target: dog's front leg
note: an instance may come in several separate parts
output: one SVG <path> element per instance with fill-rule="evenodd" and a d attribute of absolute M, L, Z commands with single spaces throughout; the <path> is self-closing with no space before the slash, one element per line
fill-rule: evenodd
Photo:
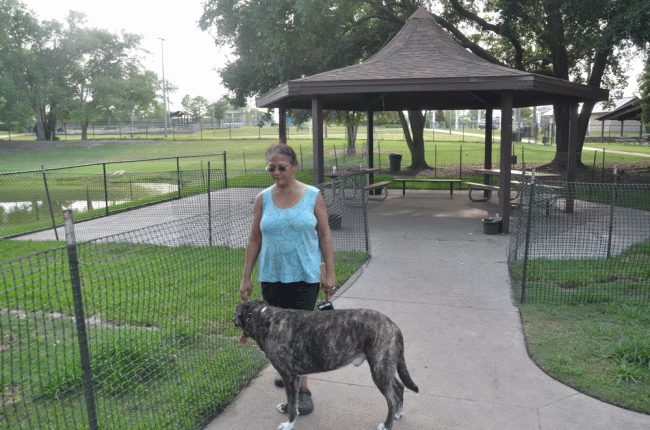
<path fill-rule="evenodd" d="M 297 402 L 301 377 L 294 375 L 285 375 L 281 374 L 284 383 L 287 399 L 287 403 L 278 405 L 277 409 L 282 413 L 289 413 L 289 421 L 281 424 L 278 428 L 278 430 L 292 430 L 296 419 L 298 415 Z"/>

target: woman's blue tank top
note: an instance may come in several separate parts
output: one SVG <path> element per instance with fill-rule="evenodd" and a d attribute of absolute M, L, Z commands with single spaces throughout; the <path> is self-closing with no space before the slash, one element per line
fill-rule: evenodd
<path fill-rule="evenodd" d="M 309 283 L 320 283 L 320 266 L 322 257 L 316 228 L 317 222 L 314 212 L 315 203 L 319 192 L 318 188 L 309 185 L 304 195 L 296 206 L 288 209 L 278 209 L 274 204 L 270 187 L 263 191 L 263 213 L 260 225 L 262 236 L 262 243 L 258 260 L 259 280 L 263 282 L 281 282 L 286 283 L 303 281 Z"/>

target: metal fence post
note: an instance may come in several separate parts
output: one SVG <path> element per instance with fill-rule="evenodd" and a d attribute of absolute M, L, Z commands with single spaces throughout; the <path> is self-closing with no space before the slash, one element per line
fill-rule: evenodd
<path fill-rule="evenodd" d="M 524 252 L 524 258 L 522 271 L 521 290 L 521 297 L 520 302 L 523 304 L 525 300 L 525 294 L 527 271 L 531 229 L 532 221 L 532 216 L 534 200 L 535 185 L 534 180 L 534 173 L 531 179 L 530 188 L 530 195 L 527 218 L 526 231 L 525 245 Z"/>
<path fill-rule="evenodd" d="M 54 217 L 51 199 L 47 182 L 46 175 L 43 164 L 42 167 L 41 165 L 42 171 L 45 189 L 49 207 L 51 218 L 56 240 L 58 241 L 59 240 L 58 233 L 56 227 L 56 222 Z"/>
<path fill-rule="evenodd" d="M 463 157 L 462 150 L 462 145 L 460 145 L 459 160 L 459 173 L 461 181 L 462 179 L 462 165 L 463 167 L 462 158 Z"/>
<path fill-rule="evenodd" d="M 179 157 L 176 157 L 177 165 L 177 179 L 178 195 L 179 200 L 181 197 L 181 179 L 180 164 Z"/>
<path fill-rule="evenodd" d="M 247 174 L 246 160 L 245 151 L 243 151 L 243 161 L 245 174 Z"/>
<path fill-rule="evenodd" d="M 359 182 L 360 184 L 360 193 L 362 197 L 363 210 L 364 224 L 365 248 L 366 253 L 370 254 L 369 226 L 367 207 L 368 198 L 365 192 L 366 179 L 366 175 L 361 171 L 360 175 L 361 179 Z"/>
<path fill-rule="evenodd" d="M 90 430 L 99 430 L 95 398 L 94 385 L 88 339 L 86 328 L 78 260 L 76 243 L 74 231 L 74 227 L 71 210 L 67 209 L 63 212 L 71 284 L 74 306 L 75 318 L 80 355 L 85 398 Z"/>
<path fill-rule="evenodd" d="M 208 214 L 208 226 L 209 242 L 209 246 L 212 247 L 212 231 L 211 200 L 211 163 L 209 160 L 207 164 L 208 169 L 207 176 L 207 180 Z"/>
<path fill-rule="evenodd" d="M 226 151 L 224 151 L 223 153 L 223 157 L 224 175 L 224 188 L 228 188 L 228 183 L 227 166 L 227 162 Z"/>
<path fill-rule="evenodd" d="M 615 208 L 617 197 L 617 178 L 618 170 L 617 165 L 615 162 L 613 173 L 613 183 L 612 198 L 610 208 L 610 220 L 608 230 L 608 235 L 607 256 L 608 260 L 611 256 L 612 238 L 613 233 L 614 217 Z"/>
<path fill-rule="evenodd" d="M 105 196 L 105 212 L 108 217 L 109 214 L 108 193 L 107 184 L 106 163 L 102 163 L 103 169 L 104 192 Z"/>

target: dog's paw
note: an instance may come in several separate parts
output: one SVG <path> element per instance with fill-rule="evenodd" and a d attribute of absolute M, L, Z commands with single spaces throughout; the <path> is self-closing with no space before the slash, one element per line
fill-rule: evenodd
<path fill-rule="evenodd" d="M 403 410 L 400 408 L 395 414 L 395 419 L 400 419 L 403 415 Z"/>
<path fill-rule="evenodd" d="M 280 413 L 284 414 L 288 413 L 288 409 L 287 404 L 283 403 L 282 403 L 278 405 L 277 404 L 277 409 Z"/>
<path fill-rule="evenodd" d="M 386 428 L 384 424 L 385 423 L 381 423 L 378 427 L 377 430 L 386 430 Z"/>
<path fill-rule="evenodd" d="M 277 430 L 292 430 L 293 428 L 293 423 L 291 422 L 284 422 L 286 423 L 281 423 Z"/>

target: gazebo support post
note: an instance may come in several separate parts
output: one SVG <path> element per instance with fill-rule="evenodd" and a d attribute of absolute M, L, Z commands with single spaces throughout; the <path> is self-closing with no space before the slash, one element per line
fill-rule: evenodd
<path fill-rule="evenodd" d="M 283 106 L 279 108 L 279 122 L 278 126 L 279 134 L 279 143 L 283 144 L 287 144 L 287 140 L 286 119 L 286 107 Z"/>
<path fill-rule="evenodd" d="M 374 123 L 373 110 L 369 109 L 367 112 L 367 148 L 368 154 L 367 156 L 368 168 L 374 168 Z M 370 173 L 369 176 L 369 183 L 374 183 L 374 174 Z"/>
<path fill-rule="evenodd" d="M 569 140 L 567 159 L 567 185 L 566 208 L 567 213 L 574 213 L 575 185 L 577 161 L 578 131 L 578 120 L 579 116 L 578 111 L 578 104 L 571 104 L 569 111 L 570 113 Z"/>
<path fill-rule="evenodd" d="M 486 108 L 485 129 L 485 143 L 484 166 L 485 169 L 492 169 L 492 136 L 493 108 Z M 486 174 L 484 176 L 484 183 L 487 184 L 492 176 Z M 485 198 L 489 197 L 490 191 L 486 190 L 485 189 L 484 194 Z"/>
<path fill-rule="evenodd" d="M 324 141 L 323 124 L 324 120 L 323 115 L 323 105 L 322 98 L 318 96 L 312 98 L 312 123 L 313 145 L 313 181 L 315 185 L 324 183 Z"/>
<path fill-rule="evenodd" d="M 513 103 L 513 93 L 510 91 L 503 91 L 501 99 L 501 135 L 500 156 L 499 195 L 499 208 L 502 219 L 502 228 L 504 233 L 509 233 L 510 209 L 511 160 L 512 160 L 512 125 Z"/>

